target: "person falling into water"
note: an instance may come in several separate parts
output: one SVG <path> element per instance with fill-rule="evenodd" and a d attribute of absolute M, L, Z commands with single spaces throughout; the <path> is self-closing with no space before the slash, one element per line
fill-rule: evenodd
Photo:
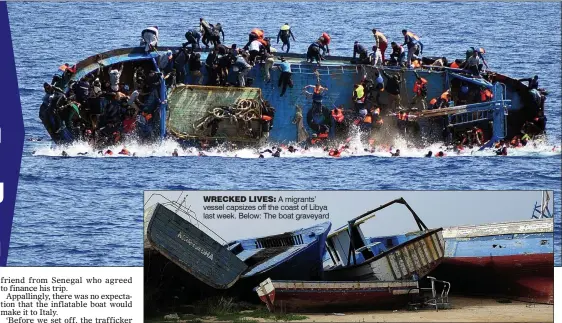
<path fill-rule="evenodd" d="M 286 53 L 288 53 L 290 49 L 290 38 L 292 38 L 294 42 L 296 40 L 293 33 L 292 34 L 291 28 L 288 23 L 285 23 L 280 29 L 277 36 L 277 43 L 278 45 L 280 38 L 282 42 L 281 52 L 282 51 L 283 51 L 285 46 L 287 46 Z"/>

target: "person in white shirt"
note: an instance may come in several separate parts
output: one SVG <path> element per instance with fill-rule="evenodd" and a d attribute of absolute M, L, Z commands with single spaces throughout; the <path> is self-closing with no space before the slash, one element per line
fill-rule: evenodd
<path fill-rule="evenodd" d="M 123 66 L 122 63 L 119 70 L 117 70 L 114 65 L 110 71 L 109 70 L 110 85 L 111 89 L 115 92 L 119 92 L 119 80 L 123 70 Z"/>
<path fill-rule="evenodd" d="M 142 31 L 141 36 L 141 46 L 144 46 L 144 49 L 146 53 L 150 52 L 150 50 L 157 48 L 159 32 L 157 26 L 150 26 L 152 27 L 148 27 Z"/>

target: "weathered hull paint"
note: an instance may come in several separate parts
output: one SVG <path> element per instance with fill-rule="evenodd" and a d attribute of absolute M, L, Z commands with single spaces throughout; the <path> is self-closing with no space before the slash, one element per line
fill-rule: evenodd
<path fill-rule="evenodd" d="M 275 281 L 267 280 L 255 289 L 261 301 L 265 303 L 270 312 L 309 312 L 342 309 L 348 310 L 365 308 L 374 309 L 394 309 L 404 307 L 413 297 L 419 293 L 417 281 L 371 282 L 310 282 L 288 281 Z"/>
<path fill-rule="evenodd" d="M 436 268 L 444 255 L 445 247 L 441 229 L 435 229 L 410 240 L 358 265 L 354 265 L 325 271 L 324 276 L 325 280 L 334 281 L 385 281 L 419 279 L 423 277 Z"/>
<path fill-rule="evenodd" d="M 454 293 L 477 294 L 490 294 L 530 302 L 553 304 L 554 285 L 553 224 L 553 219 L 531 220 L 445 228 L 443 232 L 446 250 L 443 261 L 432 275 L 450 282 Z"/>
<path fill-rule="evenodd" d="M 145 213 L 145 221 L 149 221 L 145 228 L 145 251 L 155 250 L 195 278 L 215 289 L 227 289 L 235 287 L 242 292 L 247 286 L 247 292 L 251 292 L 252 288 L 268 277 L 276 279 L 296 279 L 309 280 L 320 279 L 322 275 L 322 265 L 326 239 L 331 226 L 329 222 L 319 224 L 309 228 L 301 229 L 279 235 L 266 237 L 241 240 L 232 242 L 227 245 L 238 244 L 246 250 L 258 255 L 257 263 L 248 264 L 236 254 L 217 242 L 207 234 L 169 209 L 159 203 L 157 207 Z M 267 254 L 268 250 L 275 249 L 275 246 L 256 246 L 265 240 L 273 244 L 284 244 L 294 236 L 298 236 L 298 244 L 291 246 L 283 246 L 285 252 L 262 256 L 261 252 Z"/>
<path fill-rule="evenodd" d="M 451 282 L 453 291 L 457 293 L 480 294 L 491 294 L 527 302 L 553 304 L 554 292 L 554 254 L 539 254 L 504 256 L 476 257 L 465 257 L 445 258 L 433 274 L 440 279 Z"/>

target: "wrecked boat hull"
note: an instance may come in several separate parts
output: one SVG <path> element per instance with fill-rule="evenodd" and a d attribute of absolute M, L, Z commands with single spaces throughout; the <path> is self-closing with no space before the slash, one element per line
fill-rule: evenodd
<path fill-rule="evenodd" d="M 151 215 L 145 215 L 145 222 L 147 218 L 145 247 L 157 251 L 188 274 L 214 289 L 224 290 L 234 287 L 238 290 L 249 285 L 248 292 L 260 282 L 269 277 L 277 279 L 299 279 L 308 280 L 321 278 L 322 272 L 322 260 L 325 250 L 325 240 L 331 226 L 329 222 L 323 223 L 307 228 L 272 236 L 234 241 L 224 245 L 220 244 L 200 228 L 162 205 L 158 204 Z"/>
<path fill-rule="evenodd" d="M 424 233 L 404 243 L 390 249 L 358 265 L 353 265 L 324 271 L 324 276 L 325 280 L 334 281 L 351 281 L 355 280 L 362 281 L 387 281 L 402 280 L 421 279 L 437 267 L 443 258 L 444 252 L 444 241 L 442 235 L 442 229 L 436 229 Z"/>
<path fill-rule="evenodd" d="M 433 274 L 445 280 L 450 281 L 456 293 L 494 295 L 528 302 L 553 304 L 554 290 L 554 284 L 553 223 L 552 219 L 534 220 L 449 228 L 444 229 L 446 252 L 443 261 Z"/>
<path fill-rule="evenodd" d="M 273 281 L 268 279 L 255 288 L 260 300 L 265 303 L 269 311 L 277 313 L 294 312 L 323 312 L 341 309 L 345 310 L 364 309 L 397 309 L 402 308 L 410 302 L 414 296 L 419 294 L 418 281 L 403 281 L 355 282 L 295 281 Z"/>
<path fill-rule="evenodd" d="M 329 57 L 319 66 L 306 62 L 306 55 L 298 54 L 283 54 L 291 64 L 293 85 L 284 96 L 280 96 L 280 89 L 276 83 L 281 73 L 275 69 L 271 71 L 271 82 L 266 81 L 264 77 L 263 64 L 258 64 L 248 73 L 248 78 L 252 80 L 252 86 L 261 89 L 263 96 L 276 110 L 273 126 L 269 134 L 269 141 L 280 143 L 289 143 L 300 142 L 304 137 L 314 134 L 318 122 L 324 122 L 330 129 L 329 138 L 347 139 L 350 126 L 346 127 L 345 133 L 337 133 L 334 121 L 329 118 L 310 118 L 311 100 L 303 95 L 301 90 L 305 85 L 315 84 L 318 77 L 321 84 L 330 89 L 324 99 L 324 104 L 328 110 L 342 105 L 348 113 L 353 110 L 354 104 L 352 99 L 353 85 L 360 82 L 365 74 L 373 74 L 373 68 L 350 63 L 351 57 Z M 408 123 L 408 140 L 420 143 L 448 141 L 451 134 L 443 135 L 443 128 L 452 129 L 452 136 L 473 126 L 478 126 L 484 130 L 486 138 L 496 140 L 520 134 L 521 126 L 536 115 L 533 99 L 529 94 L 529 88 L 521 82 L 501 74 L 494 73 L 493 77 L 499 82 L 493 89 L 496 100 L 492 103 L 461 108 L 439 118 L 428 118 L 420 117 L 417 121 Z M 88 58 L 76 64 L 77 72 L 67 80 L 77 80 L 103 66 L 121 63 L 143 64 L 157 70 L 155 54 L 146 55 L 141 48 L 123 48 L 105 52 Z M 449 85 L 456 91 L 465 78 L 456 70 L 437 70 L 417 69 L 420 76 L 428 80 L 427 102 L 433 98 L 439 97 Z M 414 69 L 402 69 L 395 67 L 383 67 L 388 73 L 399 73 L 404 81 L 401 87 L 401 101 L 406 104 L 412 101 L 413 95 L 412 90 L 415 79 Z M 156 139 L 175 135 L 169 131 L 166 99 L 161 101 L 154 131 Z M 398 135 L 398 122 L 395 117 L 385 116 L 384 130 L 376 140 L 382 143 Z M 56 143 L 69 143 L 78 139 L 68 128 L 58 133 L 50 132 L 51 136 Z M 126 67 L 121 80 L 129 83 L 132 79 L 132 67 Z M 52 129 L 52 114 L 44 119 L 44 124 L 47 129 Z M 381 104 L 386 104 L 388 100 L 387 93 L 383 91 L 379 97 Z M 298 116 L 297 105 L 302 109 L 301 119 L 302 125 L 294 119 Z M 161 52 L 178 49 L 178 47 L 163 47 L 158 48 Z M 166 90 L 164 86 L 159 91 L 161 97 L 166 97 Z M 207 72 L 203 66 L 203 85 L 206 81 Z M 474 88 L 482 85 L 482 81 L 474 80 Z M 191 75 L 187 75 L 185 82 L 193 83 Z M 477 118 L 473 118 L 471 113 L 483 113 Z M 230 73 L 229 78 L 235 80 L 235 73 Z M 202 59 L 207 55 L 203 52 Z"/>

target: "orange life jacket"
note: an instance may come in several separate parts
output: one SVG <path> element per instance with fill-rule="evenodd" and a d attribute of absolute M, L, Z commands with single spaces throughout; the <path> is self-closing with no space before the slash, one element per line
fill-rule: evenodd
<path fill-rule="evenodd" d="M 261 119 L 264 121 L 271 121 L 272 119 L 272 117 L 267 115 L 262 115 Z"/>
<path fill-rule="evenodd" d="M 450 66 L 450 68 L 460 68 L 460 66 L 455 62 L 453 62 Z"/>
<path fill-rule="evenodd" d="M 408 117 L 406 112 L 399 112 L 397 115 L 398 119 L 400 120 L 407 121 L 407 119 Z"/>
<path fill-rule="evenodd" d="M 423 91 L 425 90 L 426 85 L 428 82 L 426 79 L 422 78 L 421 78 L 417 80 L 416 81 L 413 89 L 414 93 L 421 96 Z"/>
<path fill-rule="evenodd" d="M 365 123 L 372 123 L 372 119 L 371 115 L 368 114 L 367 117 L 366 115 L 363 121 Z"/>
<path fill-rule="evenodd" d="M 128 149 L 124 148 L 119 152 L 119 154 L 124 155 L 130 155 L 130 153 Z"/>
<path fill-rule="evenodd" d="M 322 133 L 318 134 L 318 138 L 322 138 L 323 139 L 328 138 L 329 134 L 326 132 L 324 133 Z"/>
<path fill-rule="evenodd" d="M 332 149 L 332 150 L 329 151 L 329 156 L 336 157 L 340 157 L 341 153 L 340 151 Z"/>
<path fill-rule="evenodd" d="M 331 41 L 331 37 L 325 32 L 323 34 L 322 32 L 322 37 L 323 37 L 325 41 L 324 43 L 325 45 L 329 45 Z"/>
<path fill-rule="evenodd" d="M 441 99 L 446 101 L 448 102 L 450 98 L 450 94 L 449 91 L 445 91 L 440 97 Z"/>
<path fill-rule="evenodd" d="M 258 38 L 259 39 L 263 39 L 264 35 L 264 33 L 261 29 L 257 28 L 255 28 L 251 30 L 251 33 L 255 34 Z"/>
<path fill-rule="evenodd" d="M 493 94 L 492 93 L 489 89 L 486 89 L 480 92 L 482 102 L 489 101 L 493 98 Z"/>
<path fill-rule="evenodd" d="M 344 118 L 344 116 L 342 110 L 343 109 L 335 108 L 334 108 L 331 113 L 331 114 L 335 121 L 339 123 L 343 122 Z"/>
<path fill-rule="evenodd" d="M 103 154 L 108 155 L 113 155 L 113 152 L 110 150 L 108 150 Z"/>
<path fill-rule="evenodd" d="M 435 105 L 437 103 L 437 99 L 435 98 L 434 98 L 430 100 L 429 104 L 431 105 Z"/>

